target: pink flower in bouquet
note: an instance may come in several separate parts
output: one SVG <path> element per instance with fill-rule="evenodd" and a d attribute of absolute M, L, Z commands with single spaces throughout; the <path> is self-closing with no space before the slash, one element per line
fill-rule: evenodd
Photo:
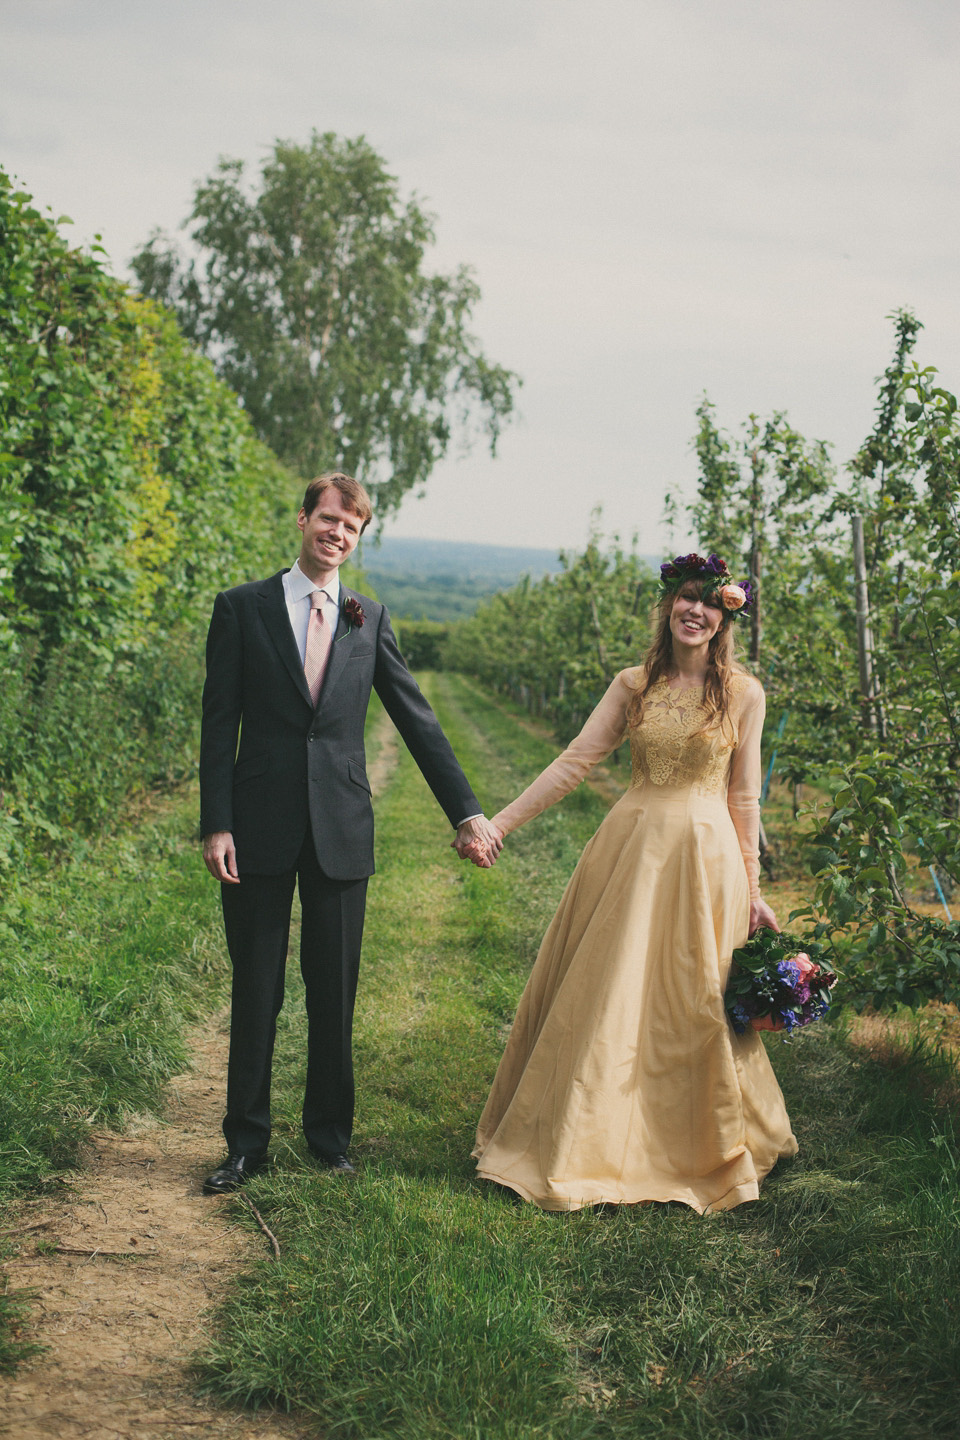
<path fill-rule="evenodd" d="M 724 609 L 731 611 L 738 611 L 746 604 L 748 596 L 741 586 L 734 584 L 727 584 L 720 589 L 719 594 Z"/>
<path fill-rule="evenodd" d="M 811 999 L 810 979 L 820 973 L 819 966 L 812 962 L 807 952 L 800 952 L 789 960 L 780 962 L 778 969 L 782 966 L 787 973 L 784 978 L 789 975 L 788 967 L 796 973 L 796 977 L 790 975 L 792 996 L 799 1008 Z M 752 1018 L 751 1023 L 754 1029 L 778 1032 L 790 1028 L 783 1019 L 775 1019 L 772 1014 Z"/>

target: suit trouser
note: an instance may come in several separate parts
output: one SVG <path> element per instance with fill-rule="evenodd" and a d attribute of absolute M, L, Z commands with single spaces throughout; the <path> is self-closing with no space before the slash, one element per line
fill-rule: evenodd
<path fill-rule="evenodd" d="M 279 875 L 241 874 L 240 884 L 221 886 L 226 939 L 233 969 L 230 1050 L 227 1081 L 227 1111 L 222 1127 L 229 1151 L 256 1156 L 266 1151 L 270 1137 L 270 1082 L 277 1018 L 283 1003 L 285 970 L 294 884 L 298 885 L 302 914 L 300 957 L 308 1020 L 308 1053 L 302 1128 L 311 1149 L 328 1155 L 345 1152 L 351 1138 L 354 1104 L 352 1029 L 368 879 L 337 881 L 321 871 L 309 832 L 294 867 Z"/>

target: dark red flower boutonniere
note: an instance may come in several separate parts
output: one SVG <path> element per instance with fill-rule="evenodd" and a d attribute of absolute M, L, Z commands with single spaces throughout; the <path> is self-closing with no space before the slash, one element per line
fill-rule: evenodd
<path fill-rule="evenodd" d="M 348 624 L 347 635 L 355 628 L 362 628 L 366 617 L 360 602 L 353 596 L 348 596 L 343 605 L 343 612 Z"/>

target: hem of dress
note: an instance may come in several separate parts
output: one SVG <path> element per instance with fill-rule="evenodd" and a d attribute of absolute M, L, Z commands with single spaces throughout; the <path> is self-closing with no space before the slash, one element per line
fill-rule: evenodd
<path fill-rule="evenodd" d="M 634 1196 L 614 1195 L 575 1200 L 567 1197 L 539 1196 L 519 1182 L 478 1167 L 477 1178 L 495 1183 L 512 1191 L 544 1211 L 555 1213 L 570 1213 L 603 1205 L 635 1205 L 655 1203 L 682 1203 L 701 1215 L 733 1208 L 739 1204 L 759 1200 L 759 1180 L 741 1181 L 719 1196 L 703 1202 L 690 1198 L 689 1191 L 685 1194 L 664 1190 L 659 1193 L 648 1193 Z"/>

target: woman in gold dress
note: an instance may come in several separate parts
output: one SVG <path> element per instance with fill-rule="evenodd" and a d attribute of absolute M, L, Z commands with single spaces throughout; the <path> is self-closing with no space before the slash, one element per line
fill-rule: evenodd
<path fill-rule="evenodd" d="M 723 996 L 733 950 L 760 926 L 780 927 L 759 892 L 758 833 L 763 689 L 733 659 L 734 616 L 749 609 L 749 586 L 735 585 L 722 559 L 689 555 L 663 566 L 659 629 L 644 665 L 620 671 L 575 741 L 492 823 L 505 836 L 571 791 L 595 764 L 629 737 L 633 780 L 585 849 L 540 948 L 477 1131 L 478 1173 L 548 1210 L 566 1211 L 597 1204 L 680 1201 L 703 1213 L 757 1198 L 759 1183 L 778 1159 L 797 1152 L 781 1092 L 757 1031 L 736 1036 L 725 1014 Z"/>

